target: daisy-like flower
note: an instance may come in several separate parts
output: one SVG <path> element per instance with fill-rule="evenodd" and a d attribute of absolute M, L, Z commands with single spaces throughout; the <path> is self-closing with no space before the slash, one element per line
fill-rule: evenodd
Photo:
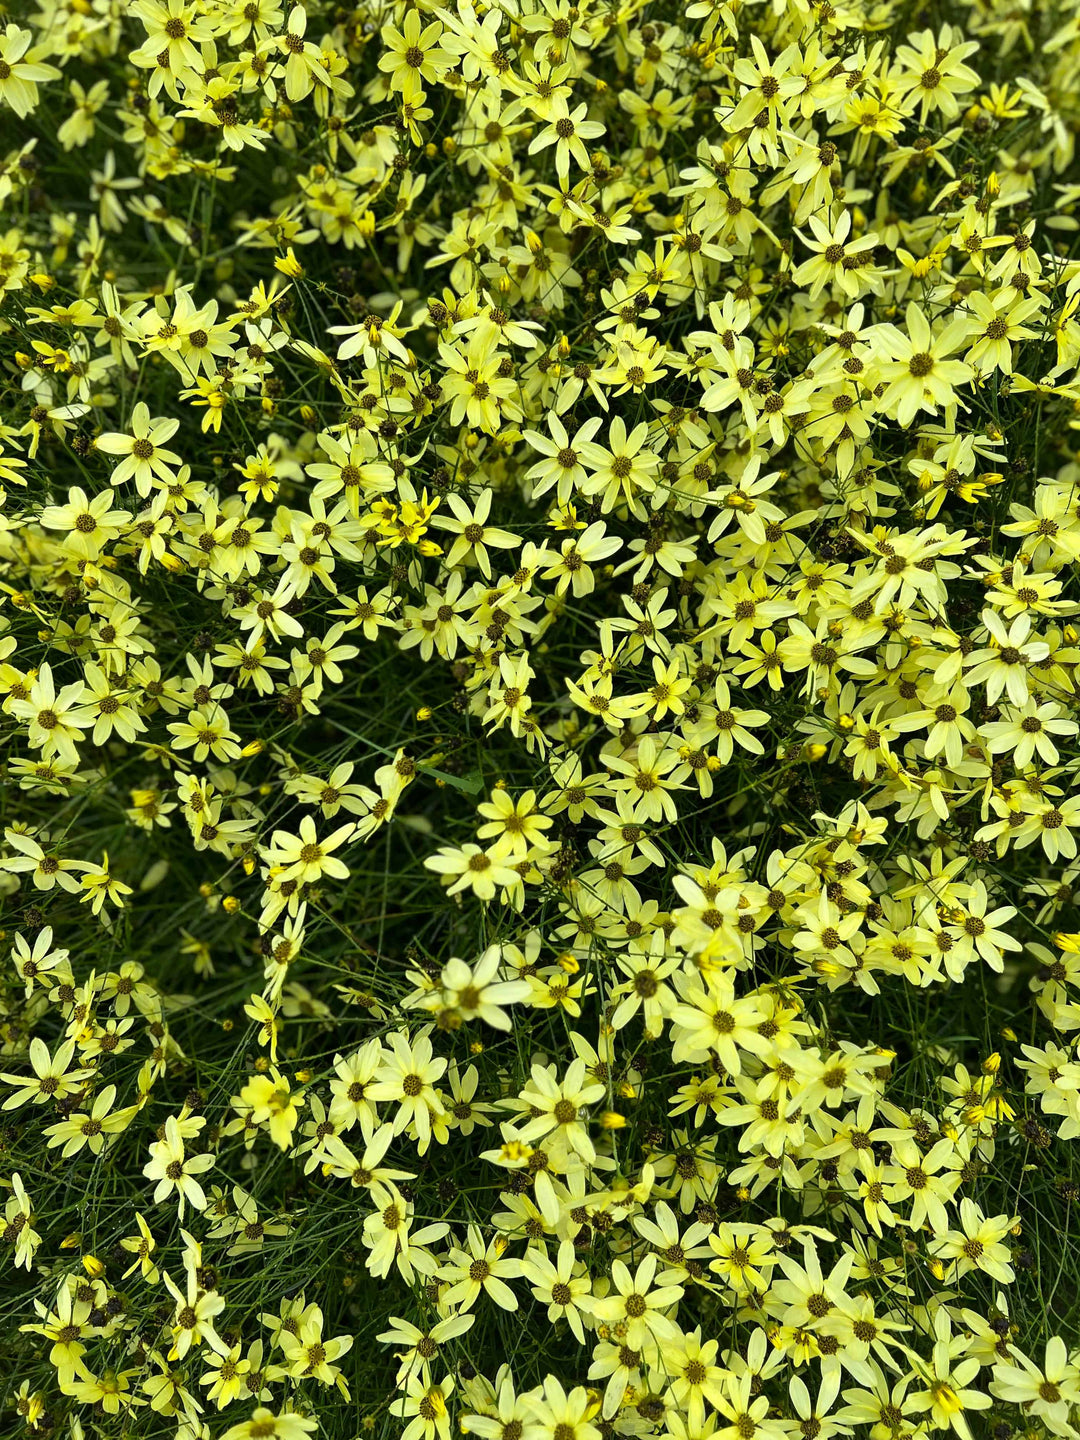
<path fill-rule="evenodd" d="M 335 1078 L 330 1081 L 331 1100 L 329 1115 L 333 1125 L 347 1131 L 358 1123 L 365 1142 L 371 1142 L 378 1120 L 378 1112 L 369 1091 L 382 1061 L 382 1047 L 377 1039 L 373 1039 L 348 1056 L 335 1056 L 334 1063 Z"/>
<path fill-rule="evenodd" d="M 968 656 L 965 680 L 968 685 L 985 684 L 987 703 L 993 706 L 1004 693 L 1015 707 L 1023 708 L 1029 699 L 1029 670 L 1049 655 L 1049 644 L 1037 635 L 1032 637 L 1033 620 L 1029 614 L 1018 615 L 1009 625 L 996 610 L 988 608 L 983 611 L 982 620 L 988 634 L 988 646 L 975 650 Z"/>
<path fill-rule="evenodd" d="M 571 1241 L 564 1240 L 560 1243 L 554 1262 L 544 1249 L 531 1249 L 521 1261 L 521 1274 L 530 1284 L 534 1298 L 548 1306 L 547 1317 L 550 1323 L 565 1319 L 580 1345 L 586 1344 L 582 1313 L 588 1314 L 591 1283 Z"/>
<path fill-rule="evenodd" d="M 14 1242 L 14 1264 L 18 1268 L 32 1269 L 35 1256 L 41 1244 L 41 1236 L 34 1228 L 35 1215 L 31 1198 L 24 1185 L 20 1173 L 14 1170 L 10 1178 L 11 1193 L 4 1205 L 3 1219 L 5 1223 L 4 1238 L 9 1242 Z"/>
<path fill-rule="evenodd" d="M 76 1378 L 89 1379 L 93 1376 L 82 1358 L 86 1351 L 83 1339 L 87 1332 L 87 1322 L 91 1306 L 88 1300 L 78 1296 L 65 1280 L 60 1284 L 50 1305 L 36 1300 L 35 1305 L 41 1322 L 20 1327 L 25 1332 L 37 1333 L 51 1342 L 48 1358 L 55 1370 L 60 1383 L 70 1385 Z"/>
<path fill-rule="evenodd" d="M 318 1420 L 288 1410 L 277 1414 L 263 1406 L 258 1406 L 247 1420 L 238 1422 L 225 1431 L 222 1440 L 308 1440 L 308 1436 L 318 1429 Z"/>
<path fill-rule="evenodd" d="M 454 515 L 436 515 L 432 521 L 435 526 L 454 535 L 454 540 L 445 559 L 448 567 L 471 563 L 477 565 L 487 579 L 491 574 L 491 563 L 487 548 L 508 549 L 521 543 L 520 537 L 487 523 L 494 493 L 489 489 L 485 489 L 472 507 L 461 495 L 451 494 L 446 501 Z"/>
<path fill-rule="evenodd" d="M 935 1343 L 931 1364 L 920 1361 L 915 1382 L 916 1387 L 921 1381 L 924 1388 L 913 1389 L 908 1402 L 913 1410 L 928 1412 L 933 1428 L 939 1430 L 952 1429 L 964 1440 L 971 1434 L 964 1412 L 985 1410 L 992 1404 L 990 1396 L 972 1386 L 980 1370 L 977 1358 L 964 1359 L 954 1364 L 945 1340 Z"/>
<path fill-rule="evenodd" d="M 959 98 L 979 85 L 979 75 L 963 62 L 979 50 L 978 41 L 959 41 L 962 33 L 945 24 L 937 36 L 930 28 L 909 36 L 909 43 L 897 46 L 896 59 L 899 72 L 893 82 L 896 93 L 913 106 L 918 103 L 921 124 L 925 124 L 928 114 L 937 109 L 949 120 L 960 114 Z"/>
<path fill-rule="evenodd" d="M 599 1404 L 584 1387 L 578 1386 L 568 1392 L 555 1375 L 548 1375 L 543 1382 L 542 1392 L 530 1397 L 530 1407 L 537 1430 L 539 1440 L 600 1440 L 601 1431 L 590 1422 L 599 1409 Z"/>
<path fill-rule="evenodd" d="M 343 493 L 354 516 L 359 514 L 361 502 L 367 503 L 372 496 L 387 493 L 393 489 L 394 473 L 390 466 L 380 461 L 374 438 L 367 432 L 346 444 L 333 435 L 323 431 L 319 436 L 318 445 L 326 460 L 305 465 L 306 472 L 318 482 L 312 493 L 312 499 L 329 500 Z"/>
<path fill-rule="evenodd" d="M 814 252 L 813 258 L 803 262 L 793 273 L 796 284 L 810 285 L 810 296 L 813 300 L 827 284 L 838 286 L 850 299 L 855 299 L 866 286 L 867 270 L 862 258 L 867 251 L 872 251 L 879 238 L 872 232 L 851 240 L 851 213 L 845 209 L 832 227 L 816 216 L 808 218 L 813 240 L 801 236 L 806 247 Z"/>
<path fill-rule="evenodd" d="M 1038 332 L 1023 323 L 1040 313 L 1041 303 L 1036 297 L 1016 298 L 1006 290 L 992 297 L 975 290 L 966 300 L 968 315 L 970 347 L 965 358 L 981 376 L 997 371 L 1009 376 L 1013 370 L 1013 345 L 1017 342 L 1034 339 Z"/>
<path fill-rule="evenodd" d="M 689 1433 L 700 1433 L 705 1423 L 706 1402 L 716 1409 L 726 1398 L 725 1382 L 730 1374 L 717 1361 L 719 1342 L 714 1339 L 702 1342 L 699 1326 L 695 1331 L 682 1336 L 681 1342 L 665 1348 L 663 1360 L 671 1395 L 686 1418 Z"/>
<path fill-rule="evenodd" d="M 1016 1275 L 1010 1262 L 1011 1251 L 1003 1239 L 1017 1223 L 1017 1217 L 1005 1215 L 987 1217 L 968 1196 L 960 1201 L 960 1230 L 950 1229 L 945 1235 L 935 1238 L 931 1245 L 931 1253 L 955 1268 L 955 1275 L 962 1276 L 975 1269 L 983 1271 L 1000 1284 L 1011 1284 Z"/>
<path fill-rule="evenodd" d="M 111 484 L 118 486 L 133 478 L 138 492 L 145 499 L 156 482 L 166 487 L 175 480 L 175 472 L 183 463 L 179 454 L 164 447 L 179 428 L 180 420 L 165 417 L 151 418 L 148 405 L 140 401 L 133 408 L 130 423 L 130 432 L 106 432 L 97 438 L 96 447 L 108 454 L 124 457 L 110 475 Z"/>
<path fill-rule="evenodd" d="M 504 1254 L 510 1242 L 506 1236 L 496 1235 L 486 1245 L 478 1227 L 470 1224 L 466 1239 L 466 1249 L 451 1247 L 449 1261 L 438 1270 L 439 1276 L 451 1283 L 446 1295 L 446 1303 L 464 1311 L 470 1310 L 483 1291 L 502 1309 L 509 1312 L 518 1310 L 518 1300 L 512 1289 L 504 1282 L 508 1279 L 521 1277 L 523 1263 L 518 1259 Z"/>
<path fill-rule="evenodd" d="M 163 55 L 168 59 L 163 68 L 175 76 L 198 65 L 200 60 L 199 44 L 212 38 L 214 32 L 206 17 L 199 14 L 197 5 L 187 0 L 136 0 L 133 9 L 147 31 L 145 43 L 132 57 L 136 64 L 144 63 L 143 54 L 156 58 Z"/>
<path fill-rule="evenodd" d="M 1074 859 L 1077 853 L 1077 842 L 1072 829 L 1080 826 L 1080 796 L 1072 795 L 1062 800 L 1044 799 L 1033 808 L 1032 812 L 1013 833 L 1017 846 L 1028 845 L 1038 838 L 1046 855 L 1052 862 L 1061 857 L 1067 860 Z"/>
<path fill-rule="evenodd" d="M 798 915 L 803 927 L 793 936 L 792 945 L 818 973 L 836 975 L 839 969 L 854 970 L 858 964 L 858 957 L 865 945 L 861 927 L 861 917 L 856 914 L 841 915 L 823 889 L 815 907 L 803 906 Z"/>
<path fill-rule="evenodd" d="M 628 431 L 621 416 L 616 415 L 609 424 L 606 446 L 589 439 L 582 447 L 582 459 L 589 473 L 587 478 L 580 488 L 585 495 L 599 495 L 602 510 L 606 513 L 624 504 L 637 519 L 645 519 L 648 512 L 639 495 L 651 495 L 655 489 L 659 458 L 647 445 L 649 426 L 643 421 Z"/>
<path fill-rule="evenodd" d="M 579 1058 L 570 1063 L 561 1081 L 557 1078 L 556 1067 L 534 1064 L 531 1069 L 531 1082 L 520 1093 L 521 1104 L 528 1107 L 532 1118 L 516 1129 L 519 1138 L 527 1143 L 549 1136 L 590 1164 L 595 1158 L 596 1152 L 586 1125 L 588 1107 L 596 1104 L 605 1094 L 604 1084 L 587 1078 L 585 1061 Z"/>
<path fill-rule="evenodd" d="M 186 1150 L 185 1139 L 176 1116 L 169 1116 L 165 1122 L 163 1138 L 150 1144 L 150 1158 L 142 1172 L 146 1178 L 157 1182 L 153 1194 L 154 1203 L 158 1203 L 175 1193 L 177 1200 L 179 1217 L 183 1219 L 186 1203 L 201 1211 L 207 1207 L 207 1197 L 195 1176 L 205 1173 L 215 1165 L 214 1155 L 208 1153 L 189 1155 Z M 205 1122 L 200 1118 L 199 1130 Z"/>
<path fill-rule="evenodd" d="M 202 1290 L 194 1269 L 188 1268 L 184 1288 L 179 1287 L 167 1272 L 162 1271 L 162 1281 L 174 1300 L 176 1308 L 172 1325 L 173 1341 L 168 1358 L 181 1361 L 191 1350 L 205 1344 L 219 1353 L 227 1353 L 228 1347 L 217 1332 L 214 1322 L 225 1308 L 225 1298 L 215 1290 Z"/>
<path fill-rule="evenodd" d="M 892 416 L 904 428 L 909 427 L 921 409 L 936 414 L 940 408 L 950 406 L 955 401 L 955 387 L 970 379 L 973 370 L 966 362 L 948 358 L 965 345 L 967 325 L 963 317 L 956 318 L 935 332 L 919 306 L 912 301 L 906 312 L 906 334 L 890 324 L 879 327 L 875 340 L 880 374 L 887 387 L 881 402 L 883 413 Z"/>
<path fill-rule="evenodd" d="M 909 1223 L 913 1229 L 921 1228 L 927 1220 L 936 1232 L 943 1233 L 948 1229 L 947 1205 L 951 1203 L 960 1182 L 960 1173 L 963 1163 L 958 1157 L 953 1142 L 946 1137 L 935 1143 L 926 1154 L 922 1154 L 913 1140 L 899 1140 L 893 1145 L 892 1164 L 886 1172 L 890 1204 L 895 1204 L 910 1200 L 912 1204 Z"/>
<path fill-rule="evenodd" d="M 32 29 L 23 29 L 13 23 L 8 23 L 0 37 L 0 104 L 7 104 L 21 118 L 29 114 L 38 104 L 38 85 L 60 77 L 61 71 L 52 65 L 43 63 L 39 57 L 48 52 L 45 46 L 31 47 L 34 36 Z"/>
<path fill-rule="evenodd" d="M 377 1208 L 364 1221 L 363 1240 L 370 1253 L 367 1263 L 370 1273 L 376 1278 L 385 1278 L 395 1267 L 407 1284 L 412 1284 L 417 1276 L 431 1277 L 439 1265 L 426 1247 L 445 1237 L 450 1228 L 444 1221 L 413 1230 L 410 1205 L 393 1185 L 372 1185 L 370 1195 Z"/>
<path fill-rule="evenodd" d="M 307 27 L 307 12 L 303 5 L 298 4 L 290 11 L 286 29 L 277 42 L 280 50 L 285 59 L 285 92 L 290 102 L 296 103 L 308 96 L 316 83 L 325 83 L 328 77 L 320 49 L 305 38 Z"/>
<path fill-rule="evenodd" d="M 583 103 L 571 111 L 564 100 L 553 104 L 546 123 L 530 142 L 528 154 L 535 154 L 553 145 L 556 147 L 556 171 L 560 181 L 565 182 L 569 176 L 571 158 L 584 172 L 590 169 L 589 153 L 585 141 L 599 138 L 606 131 L 602 123 L 585 119 L 588 107 Z"/>
<path fill-rule="evenodd" d="M 642 1260 L 633 1274 L 621 1260 L 613 1261 L 611 1276 L 613 1291 L 608 1296 L 591 1300 L 591 1313 L 606 1324 L 625 1326 L 626 1343 L 638 1351 L 650 1340 L 663 1345 L 677 1339 L 678 1331 L 673 1319 L 661 1312 L 676 1304 L 683 1295 L 683 1287 L 676 1285 L 654 1285 L 658 1263 L 657 1255 L 649 1254 Z"/>
<path fill-rule="evenodd" d="M 390 1404 L 388 1411 L 400 1419 L 408 1421 L 402 1432 L 402 1440 L 449 1440 L 451 1422 L 446 1402 L 455 1385 L 454 1377 L 447 1375 L 438 1384 L 425 1377 L 410 1375 L 405 1378 L 404 1393 Z"/>
<path fill-rule="evenodd" d="M 196 762 L 204 762 L 211 753 L 219 761 L 233 760 L 240 756 L 241 748 L 238 735 L 231 728 L 228 715 L 220 704 L 212 703 L 190 711 L 185 721 L 171 722 L 167 728 L 173 739 L 174 747 L 180 750 L 192 750 Z M 304 820 L 312 824 L 309 816 Z"/>
<path fill-rule="evenodd" d="M 441 990 L 434 998 L 434 1003 L 441 1011 L 444 1007 L 464 1020 L 479 1019 L 497 1029 L 507 1031 L 511 1030 L 511 1019 L 504 1006 L 526 1000 L 531 992 L 526 979 L 499 979 L 502 957 L 499 947 L 491 946 L 472 966 L 457 958 L 451 958 L 443 968 L 440 977 Z"/>
<path fill-rule="evenodd" d="M 709 969 L 700 979 L 689 981 L 679 987 L 683 1000 L 672 1008 L 673 1054 L 676 1060 L 697 1063 L 715 1052 L 728 1075 L 739 1075 L 742 1070 L 741 1050 L 757 1056 L 767 1054 L 769 1047 L 759 1029 L 767 1017 L 757 997 L 750 995 L 736 998 L 732 977 L 724 971 Z"/>
<path fill-rule="evenodd" d="M 212 1350 L 206 1357 L 208 1369 L 200 1379 L 200 1385 L 208 1386 L 207 1399 L 213 1400 L 219 1410 L 224 1408 L 238 1398 L 246 1390 L 247 1378 L 252 1368 L 251 1360 L 243 1356 L 238 1342 L 225 1355 Z"/>
<path fill-rule="evenodd" d="M 403 303 L 398 300 L 386 318 L 372 314 L 359 326 L 331 326 L 328 333 L 345 336 L 338 348 L 338 360 L 347 360 L 361 354 L 366 365 L 372 366 L 387 358 L 408 364 L 411 356 L 401 339 L 408 331 L 399 321 Z"/>
<path fill-rule="evenodd" d="M 474 1314 L 458 1314 L 442 1319 L 428 1329 L 422 1329 L 409 1321 L 395 1316 L 390 1316 L 390 1328 L 376 1337 L 380 1343 L 405 1347 L 395 1354 L 399 1364 L 398 1383 L 410 1375 L 426 1378 L 430 1375 L 430 1367 L 438 1355 L 440 1346 L 468 1332 L 476 1321 Z"/>
<path fill-rule="evenodd" d="M 74 1039 L 65 1040 L 52 1055 L 41 1037 L 34 1036 L 29 1045 L 29 1058 L 32 1069 L 32 1075 L 0 1074 L 0 1081 L 14 1088 L 14 1092 L 5 1099 L 2 1109 L 11 1110 L 29 1102 L 35 1104 L 64 1099 L 80 1090 L 84 1082 L 93 1076 L 92 1070 L 71 1066 L 75 1056 L 76 1043 Z M 51 944 L 51 929 L 46 932 Z"/>
<path fill-rule="evenodd" d="M 123 1132 L 127 1127 L 134 1113 L 134 1108 L 112 1110 L 117 1096 L 117 1088 L 110 1084 L 101 1090 L 88 1110 L 69 1114 L 67 1118 L 44 1128 L 43 1133 L 47 1136 L 49 1149 L 63 1146 L 60 1158 L 67 1159 L 78 1154 L 85 1146 L 94 1155 L 99 1155 L 111 1138 Z"/>
<path fill-rule="evenodd" d="M 436 18 L 422 28 L 420 11 L 408 11 L 399 31 L 389 24 L 382 26 L 381 37 L 386 48 L 379 60 L 379 69 L 388 75 L 391 89 L 401 93 L 404 102 L 415 101 L 424 88 L 436 84 L 440 75 L 451 66 L 453 58 L 448 51 L 438 47 L 444 25 Z"/>
<path fill-rule="evenodd" d="M 389 613 L 394 602 L 393 593 L 388 589 L 383 589 L 370 596 L 366 586 L 360 586 L 353 597 L 342 600 L 340 608 L 330 610 L 330 614 L 344 616 L 353 628 L 358 628 L 366 640 L 373 641 L 378 637 L 380 629 L 393 627 L 394 622 Z"/>
<path fill-rule="evenodd" d="M 470 888 L 478 899 L 488 901 L 493 899 L 499 889 L 506 889 L 516 884 L 519 877 L 506 858 L 493 849 L 485 850 L 473 843 L 467 843 L 460 847 L 443 847 L 434 855 L 426 857 L 424 865 L 444 877 L 448 895 L 453 895 Z"/>
<path fill-rule="evenodd" d="M 85 687 L 81 680 L 72 681 L 57 691 L 51 666 L 46 663 L 41 668 L 25 699 L 17 698 L 11 701 L 11 713 L 27 726 L 29 743 L 34 747 L 42 750 L 45 757 L 56 756 L 61 760 L 74 765 L 78 762 L 78 743 L 82 740 L 84 731 L 92 728 L 95 723 L 94 711 L 84 703 Z"/>
<path fill-rule="evenodd" d="M 665 744 L 662 737 L 645 734 L 640 739 L 632 755 L 609 754 L 604 758 L 608 768 L 617 772 L 617 778 L 610 783 L 615 795 L 625 791 L 632 797 L 634 804 L 634 820 L 640 822 L 668 820 L 672 822 L 678 817 L 674 794 L 686 788 L 672 773 L 679 765 L 681 757 L 673 745 Z M 617 713 L 610 704 L 604 707 L 605 712 Z M 624 701 L 623 714 L 631 713 L 626 710 Z"/>
<path fill-rule="evenodd" d="M 1036 753 L 1044 764 L 1056 766 L 1060 757 L 1053 737 L 1067 737 L 1076 735 L 1079 727 L 1075 721 L 1067 719 L 1062 706 L 1052 701 L 1039 704 L 1030 696 L 1022 707 L 1008 709 L 1003 720 L 986 724 L 981 732 L 988 740 L 988 748 L 991 754 L 1012 753 L 1017 769 L 1024 769 L 1030 765 Z"/>
<path fill-rule="evenodd" d="M 967 900 L 957 910 L 947 931 L 954 942 L 943 954 L 943 963 L 947 973 L 955 980 L 961 980 L 964 966 L 976 953 L 995 970 L 1002 971 L 1004 951 L 1020 951 L 1022 943 L 1004 928 L 1017 914 L 1015 907 L 1003 906 L 987 909 L 991 903 L 985 883 L 981 879 L 972 882 Z"/>
<path fill-rule="evenodd" d="M 522 418 L 516 400 L 518 383 L 511 374 L 504 373 L 503 357 L 495 348 L 491 337 L 486 341 L 473 340 L 465 350 L 440 341 L 440 356 L 446 367 L 441 384 L 442 391 L 451 399 L 451 416 L 453 424 L 465 420 L 488 435 L 494 435 L 499 429 L 504 418 Z M 462 500 L 461 496 L 451 496 L 450 500 Z"/>
<path fill-rule="evenodd" d="M 331 1338 L 323 1337 L 321 1312 L 317 1312 L 299 1325 L 297 1334 L 284 1327 L 281 1333 L 280 1342 L 289 1373 L 295 1379 L 315 1378 L 325 1385 L 336 1384 L 345 1399 L 349 1399 L 349 1389 L 335 1363 L 352 1349 L 353 1336 L 344 1334 Z"/>
<path fill-rule="evenodd" d="M 601 417 L 592 417 L 577 429 L 572 440 L 558 415 L 551 413 L 546 417 L 550 438 L 534 430 L 525 430 L 523 437 L 535 451 L 545 458 L 535 463 L 528 472 L 527 478 L 533 482 L 533 493 L 538 499 L 554 488 L 556 503 L 563 508 L 586 477 L 586 472 L 582 462 L 581 447 L 591 441 L 603 423 Z"/>
<path fill-rule="evenodd" d="M 289 1081 L 272 1065 L 269 1074 L 253 1076 L 240 1091 L 240 1098 L 250 1110 L 251 1124 L 267 1123 L 271 1139 L 284 1151 L 290 1147 L 294 1130 L 299 1120 L 299 1109 L 305 1102 L 302 1096 L 292 1090 Z"/>
<path fill-rule="evenodd" d="M 53 929 L 47 925 L 39 933 L 31 944 L 20 931 L 15 935 L 11 959 L 17 974 L 24 984 L 25 998 L 29 1000 L 39 982 L 47 987 L 51 984 L 49 972 L 61 966 L 67 969 L 69 950 L 53 947 Z M 31 1042 L 31 1056 L 34 1056 L 34 1045 L 43 1043 L 36 1039 Z"/>
<path fill-rule="evenodd" d="M 41 514 L 41 522 L 46 528 L 64 532 L 64 548 L 82 560 L 95 560 L 107 544 L 118 537 L 131 517 L 127 511 L 111 509 L 113 495 L 107 490 L 91 498 L 77 485 L 68 489 L 68 499 L 65 504 L 45 506 Z"/>
<path fill-rule="evenodd" d="M 593 567 L 622 549 L 622 542 L 616 535 L 608 535 L 606 524 L 598 519 L 571 538 L 562 542 L 558 556 L 542 571 L 543 579 L 556 579 L 556 595 L 560 596 L 570 589 L 575 598 L 580 598 L 593 592 L 595 588 L 595 572 Z"/>
<path fill-rule="evenodd" d="M 142 1213 L 136 1213 L 135 1217 L 138 1233 L 133 1236 L 126 1236 L 119 1241 L 121 1248 L 133 1254 L 135 1258 L 122 1277 L 127 1278 L 138 1270 L 145 1281 L 155 1286 L 160 1280 L 160 1273 L 152 1258 L 157 1246 L 156 1241 Z"/>
<path fill-rule="evenodd" d="M 639 950 L 630 955 L 616 957 L 617 966 L 626 978 L 618 983 L 611 992 L 617 1005 L 610 1019 L 615 1030 L 622 1030 L 640 1010 L 646 1037 L 657 1038 L 661 1034 L 663 1022 L 673 1011 L 677 1003 L 677 996 L 668 983 L 680 964 L 677 956 L 665 954 L 665 938 L 661 932 L 654 936 L 648 949 L 643 953 Z"/>
<path fill-rule="evenodd" d="M 432 1117 L 442 1118 L 445 1113 L 443 1102 L 434 1087 L 446 1070 L 447 1060 L 434 1056 L 430 1037 L 422 1034 L 412 1041 L 403 1032 L 389 1035 L 389 1050 L 385 1051 L 375 1079 L 368 1088 L 369 1097 L 377 1103 L 390 1102 L 396 1107 L 392 1127 L 396 1135 L 414 1124 L 422 1147 L 426 1149 L 431 1137 Z"/>
<path fill-rule="evenodd" d="M 487 821 L 477 829 L 477 839 L 492 841 L 491 852 L 511 859 L 520 859 L 537 847 L 547 848 L 546 832 L 555 822 L 538 807 L 536 793 L 532 790 L 526 791 L 515 800 L 503 789 L 496 789 L 491 792 L 490 800 L 477 805 L 477 813 Z"/>
<path fill-rule="evenodd" d="M 271 846 L 267 849 L 266 857 L 279 875 L 286 880 L 294 880 L 301 884 L 317 884 L 324 875 L 336 879 L 348 878 L 349 869 L 333 852 L 349 841 L 355 829 L 354 822 L 348 822 L 319 839 L 313 818 L 306 815 L 301 819 L 296 836 L 284 830 L 274 830 Z"/>
<path fill-rule="evenodd" d="M 1055 1336 L 1047 1343 L 1042 1367 L 1037 1365 L 1014 1346 L 1008 1347 L 1015 1364 L 997 1363 L 994 1367 L 990 1388 L 993 1395 L 1010 1403 L 1023 1406 L 1027 1413 L 1044 1421 L 1054 1434 L 1067 1435 L 1070 1431 L 1069 1419 L 1071 1408 L 1080 1402 L 1080 1368 L 1070 1359 L 1065 1342 L 1061 1337 Z"/>

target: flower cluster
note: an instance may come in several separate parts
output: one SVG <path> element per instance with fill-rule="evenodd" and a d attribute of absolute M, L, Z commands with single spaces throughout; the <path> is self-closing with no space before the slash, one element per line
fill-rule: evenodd
<path fill-rule="evenodd" d="M 0 38 L 0 691 L 4 795 L 0 853 L 0 1178 L 8 1321 L 1 1402 L 33 1440 L 354 1440 L 359 1431 L 428 1440 L 800 1440 L 1076 1436 L 1080 1421 L 1080 1306 L 1071 1229 L 1080 1195 L 1080 790 L 1080 279 L 1076 5 L 714 0 L 372 0 L 359 6 L 250 0 L 44 0 Z"/>

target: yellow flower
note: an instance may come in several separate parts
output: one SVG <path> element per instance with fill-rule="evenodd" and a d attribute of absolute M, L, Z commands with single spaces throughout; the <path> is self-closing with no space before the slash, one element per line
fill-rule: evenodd
<path fill-rule="evenodd" d="M 239 1095 L 245 1104 L 251 1107 L 252 1119 L 255 1124 L 267 1123 L 271 1139 L 284 1151 L 290 1147 L 294 1130 L 299 1120 L 299 1109 L 306 1103 L 302 1094 L 291 1090 L 289 1082 L 273 1065 L 268 1076 L 253 1076 L 242 1089 Z"/>

